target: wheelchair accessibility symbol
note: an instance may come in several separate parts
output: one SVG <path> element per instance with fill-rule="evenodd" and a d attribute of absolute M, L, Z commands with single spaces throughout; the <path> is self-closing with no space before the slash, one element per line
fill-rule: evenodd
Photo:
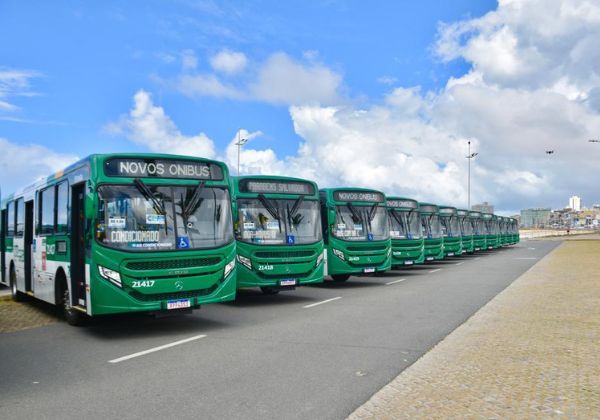
<path fill-rule="evenodd" d="M 294 245 L 295 243 L 295 236 L 293 235 L 287 235 L 287 244 L 290 245 Z"/>
<path fill-rule="evenodd" d="M 190 247 L 190 244 L 189 237 L 185 236 L 182 236 L 177 238 L 177 247 L 180 249 L 186 249 Z"/>

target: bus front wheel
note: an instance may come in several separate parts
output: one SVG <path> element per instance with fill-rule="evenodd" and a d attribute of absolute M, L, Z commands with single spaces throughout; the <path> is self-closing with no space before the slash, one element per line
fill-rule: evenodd
<path fill-rule="evenodd" d="M 22 293 L 18 291 L 17 286 L 16 273 L 14 267 L 15 266 L 11 266 L 10 273 L 10 284 L 11 296 L 12 300 L 16 302 L 20 302 L 24 300 L 24 297 Z"/>
<path fill-rule="evenodd" d="M 66 281 L 63 276 L 59 275 L 57 282 L 59 288 L 57 293 L 59 298 L 56 303 L 59 304 L 62 311 L 62 315 L 68 324 L 74 326 L 79 326 L 84 325 L 87 317 L 88 316 L 73 308 L 71 303 L 70 292 L 68 287 Z"/>
<path fill-rule="evenodd" d="M 343 282 L 347 281 L 350 277 L 350 274 L 333 274 L 335 275 L 331 275 L 332 279 L 336 282 Z"/>
<path fill-rule="evenodd" d="M 279 293 L 279 290 L 273 287 L 264 286 L 260 288 L 264 295 L 274 295 Z"/>

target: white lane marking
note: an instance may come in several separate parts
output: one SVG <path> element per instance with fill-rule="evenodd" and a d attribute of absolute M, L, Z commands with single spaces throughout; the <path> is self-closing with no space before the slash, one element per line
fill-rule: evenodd
<path fill-rule="evenodd" d="M 457 266 L 464 264 L 464 260 L 463 262 L 459 262 L 454 265 L 458 265 Z"/>
<path fill-rule="evenodd" d="M 526 249 L 530 250 L 534 250 L 537 248 L 530 247 Z"/>
<path fill-rule="evenodd" d="M 326 303 L 337 300 L 343 298 L 341 297 L 336 297 L 329 299 L 315 303 L 303 306 L 303 308 L 310 308 Z"/>
<path fill-rule="evenodd" d="M 403 278 L 401 279 L 400 279 L 392 281 L 386 283 L 386 285 L 390 285 L 398 283 L 406 280 L 407 279 Z"/>
<path fill-rule="evenodd" d="M 438 269 L 430 270 L 429 273 L 434 273 L 439 271 L 443 269 L 439 268 Z"/>
<path fill-rule="evenodd" d="M 520 260 L 535 260 L 539 258 L 536 257 L 518 257 L 513 259 Z"/>
<path fill-rule="evenodd" d="M 174 342 L 139 352 L 108 361 L 110 363 L 117 363 L 145 355 L 162 350 L 182 344 L 192 341 L 207 337 L 204 335 L 198 335 L 192 337 Z"/>

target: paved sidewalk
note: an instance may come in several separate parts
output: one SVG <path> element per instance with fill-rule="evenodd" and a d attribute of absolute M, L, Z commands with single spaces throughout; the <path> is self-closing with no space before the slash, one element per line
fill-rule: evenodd
<path fill-rule="evenodd" d="M 350 419 L 374 418 L 381 419 L 414 418 L 537 418 L 543 417 L 600 418 L 600 240 L 579 240 L 566 242 L 542 260 L 415 363 L 350 415 Z"/>

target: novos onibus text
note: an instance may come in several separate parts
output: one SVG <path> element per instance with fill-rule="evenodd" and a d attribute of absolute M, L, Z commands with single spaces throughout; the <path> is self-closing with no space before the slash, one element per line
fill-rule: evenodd
<path fill-rule="evenodd" d="M 8 197 L 1 203 L 1 281 L 8 284 L 15 299 L 27 294 L 52 304 L 63 305 L 67 322 L 77 324 L 87 316 L 115 313 L 144 311 L 154 312 L 195 308 L 204 303 L 227 301 L 235 298 L 235 241 L 233 235 L 228 169 L 224 163 L 210 160 L 180 156 L 141 154 L 92 155 L 51 176 Z"/>
<path fill-rule="evenodd" d="M 237 270 L 237 287 L 260 287 L 265 294 L 273 294 L 282 289 L 290 289 L 303 284 L 319 283 L 323 281 L 323 248 L 318 189 L 314 182 L 295 178 L 268 176 L 232 177 L 234 226 L 237 242 L 237 257 L 239 264 Z"/>

